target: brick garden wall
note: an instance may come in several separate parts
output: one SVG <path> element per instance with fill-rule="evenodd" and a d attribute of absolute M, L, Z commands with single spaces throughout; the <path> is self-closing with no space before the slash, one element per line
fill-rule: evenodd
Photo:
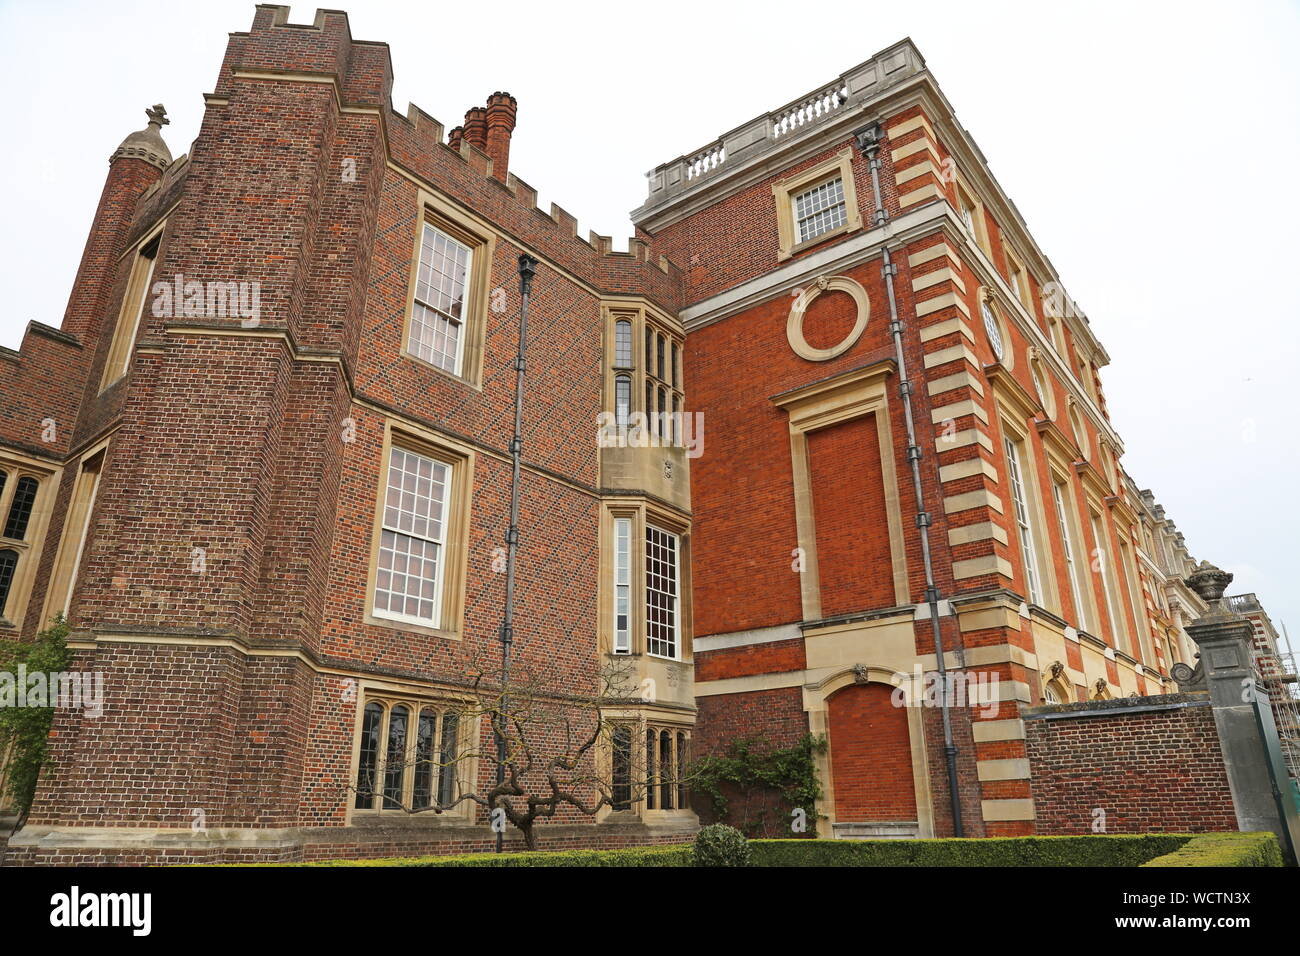
<path fill-rule="evenodd" d="M 1235 831 L 1237 822 L 1209 697 L 1198 694 L 1174 694 L 1028 709 L 1024 714 L 1036 815 L 1036 833 L 1051 835 L 1092 833 L 1096 810 L 1104 811 L 1105 833 Z"/>

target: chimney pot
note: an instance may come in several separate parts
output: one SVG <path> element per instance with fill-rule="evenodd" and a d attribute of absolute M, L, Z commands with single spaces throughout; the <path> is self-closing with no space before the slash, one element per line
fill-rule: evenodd
<path fill-rule="evenodd" d="M 493 93 L 488 99 L 486 108 L 487 140 L 486 150 L 493 162 L 493 176 L 504 182 L 507 182 L 511 137 L 517 121 L 517 100 L 508 93 L 499 91 Z"/>
<path fill-rule="evenodd" d="M 478 149 L 486 151 L 487 133 L 487 110 L 483 107 L 474 107 L 466 112 L 463 133 L 464 140 Z"/>

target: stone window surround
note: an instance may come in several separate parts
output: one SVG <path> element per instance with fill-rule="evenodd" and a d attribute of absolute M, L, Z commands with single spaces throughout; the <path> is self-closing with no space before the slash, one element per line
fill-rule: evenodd
<path fill-rule="evenodd" d="M 77 474 L 63 523 L 42 611 L 42 621 L 47 621 L 57 613 L 69 614 L 77 578 L 84 560 L 84 553 L 92 533 L 94 507 L 104 476 L 110 439 L 107 438 L 83 452 L 78 461 L 65 467 L 76 467 Z"/>
<path fill-rule="evenodd" d="M 1010 440 L 1018 446 L 1021 481 L 1025 496 L 1038 581 L 1044 608 L 1059 615 L 1062 609 L 1056 573 L 1044 573 L 1046 567 L 1053 567 L 1047 559 L 1052 554 L 1047 529 L 1052 526 L 1048 522 L 1047 501 L 1039 482 L 1038 455 L 1028 426 L 1019 425 L 1012 398 L 1004 392 L 1000 385 L 995 385 L 995 396 L 999 409 L 998 422 L 1002 437 Z M 1007 514 L 1008 524 L 1015 522 L 1014 515 Z M 1006 486 L 1009 494 L 1011 486 L 1008 473 Z M 1004 471 L 1009 467 L 1006 461 L 1002 462 Z"/>
<path fill-rule="evenodd" d="M 149 230 L 127 253 L 131 261 L 129 275 L 101 375 L 98 391 L 101 393 L 125 376 L 130 369 L 133 348 L 143 322 L 144 311 L 148 306 L 151 281 L 161 250 L 160 245 L 167 221 L 162 220 Z M 146 258 L 142 253 L 156 241 L 159 245 L 153 256 Z"/>
<path fill-rule="evenodd" d="M 675 747 L 678 734 L 684 734 L 687 754 L 691 753 L 695 723 L 679 714 L 664 712 L 656 709 L 628 706 L 608 710 L 602 716 L 606 724 L 596 752 L 597 766 L 604 779 L 613 784 L 613 732 L 615 728 L 627 728 L 631 735 L 631 758 L 630 775 L 632 783 L 631 807 L 619 811 L 610 806 L 602 807 L 595 818 L 598 823 L 620 823 L 634 818 L 648 824 L 669 824 L 695 822 L 697 813 L 692 809 L 689 790 L 685 807 L 648 809 L 645 790 L 648 780 L 646 772 L 646 732 L 652 729 L 659 733 L 667 731 L 672 734 Z"/>
<path fill-rule="evenodd" d="M 828 743 L 825 752 L 814 756 L 823 796 L 818 802 L 817 810 L 825 816 L 825 830 L 819 823 L 819 832 L 830 833 L 837 821 L 829 728 L 829 699 L 838 691 L 861 682 L 884 684 L 892 689 L 899 688 L 903 694 L 908 722 L 914 792 L 918 816 L 918 838 L 934 837 L 935 831 L 924 725 L 924 706 L 918 704 L 924 688 L 917 687 L 910 672 L 867 664 L 859 670 L 850 667 L 831 674 L 815 684 L 803 686 L 803 707 L 808 716 L 810 733 L 824 737 Z M 900 683 L 898 679 L 900 672 L 904 678 Z"/>
<path fill-rule="evenodd" d="M 893 452 L 894 446 L 890 422 L 887 381 L 897 369 L 891 359 L 775 396 L 771 402 L 788 413 L 798 546 L 804 556 L 804 569 L 799 578 L 804 621 L 822 620 L 822 608 L 807 435 L 814 431 L 874 413 L 881 452 L 881 462 L 896 605 L 910 603 L 903 524 Z"/>
<path fill-rule="evenodd" d="M 692 659 L 692 620 L 690 570 L 691 565 L 690 524 L 674 513 L 645 498 L 629 498 L 608 499 L 602 509 L 598 612 L 599 616 L 598 642 L 602 654 L 616 654 L 620 658 L 650 656 L 662 661 L 689 663 Z M 646 592 L 645 545 L 647 524 L 677 536 L 678 617 L 677 624 L 677 656 L 673 659 L 646 652 Z M 614 619 L 615 605 L 615 519 L 629 519 L 631 523 L 629 622 L 630 648 L 626 651 L 615 651 Z"/>
<path fill-rule="evenodd" d="M 434 193 L 419 188 L 412 237 L 412 251 L 402 328 L 399 354 L 425 368 L 481 390 L 491 274 L 496 242 L 495 233 Z M 467 278 L 461 326 L 461 353 L 459 373 L 450 372 L 416 355 L 409 347 L 424 229 L 426 222 L 471 249 L 471 270 Z"/>
<path fill-rule="evenodd" d="M 468 560 L 471 495 L 476 454 L 471 448 L 405 423 L 399 424 L 390 420 L 385 423 L 383 444 L 378 461 L 375 500 L 364 608 L 365 624 L 457 640 L 462 638 Z M 451 494 L 445 506 L 447 528 L 444 532 L 445 544 L 440 554 L 442 581 L 440 599 L 439 625 L 434 627 L 406 620 L 380 616 L 375 613 L 374 596 L 382 534 L 390 452 L 394 446 L 433 458 L 451 466 Z"/>
<path fill-rule="evenodd" d="M 796 175 L 772 184 L 778 226 L 778 261 L 784 261 L 801 252 L 835 237 L 862 229 L 862 218 L 857 199 L 852 166 L 853 148 L 847 146 L 831 158 Z M 796 224 L 794 220 L 794 197 L 836 177 L 842 179 L 846 216 L 846 223 L 801 242 L 796 241 Z"/>
<path fill-rule="evenodd" d="M 0 633 L 8 626 L 21 627 L 27 610 L 36 571 L 40 560 L 47 528 L 59 482 L 60 469 L 14 450 L 6 449 L 0 456 L 0 470 L 6 473 L 6 481 L 0 493 L 0 533 L 7 518 L 20 478 L 29 477 L 39 482 L 23 539 L 0 537 L 0 549 L 16 551 L 17 559 L 4 608 L 0 609 Z"/>
<path fill-rule="evenodd" d="M 442 711 L 461 703 L 453 693 L 441 694 L 422 688 L 376 680 L 362 679 L 356 688 L 352 754 L 347 779 L 348 790 L 345 801 L 348 825 L 368 819 L 390 821 L 395 818 L 407 818 L 413 823 L 428 825 L 465 825 L 474 823 L 476 803 L 466 801 L 450 811 L 439 814 L 429 812 L 410 814 L 401 809 L 359 809 L 355 807 L 355 786 L 359 769 L 365 706 L 374 700 L 388 707 L 396 703 L 406 704 L 417 720 L 420 708 L 430 706 Z M 479 722 L 461 720 L 457 728 L 457 743 L 460 753 L 467 755 L 456 766 L 457 788 L 464 793 L 470 782 L 478 779 L 478 760 L 475 743 L 479 738 Z M 386 740 L 381 733 L 381 752 L 377 761 L 377 780 L 382 767 Z M 414 741 L 414 735 L 408 727 L 408 739 Z M 441 743 L 435 739 L 435 747 Z"/>
<path fill-rule="evenodd" d="M 1098 619 L 1098 611 L 1087 571 L 1092 557 L 1086 550 L 1078 497 L 1070 477 L 1072 473 L 1067 463 L 1055 457 L 1049 449 L 1048 454 L 1048 474 L 1053 486 L 1052 493 L 1054 497 L 1056 487 L 1063 487 L 1062 501 L 1075 578 L 1071 583 L 1071 592 L 1078 591 L 1078 602 L 1084 604 L 1083 608 L 1076 607 L 1074 625 L 1077 630 L 1096 636 L 1094 629 L 1090 625 Z M 1071 570 L 1067 563 L 1064 571 L 1068 575 Z M 1056 502 L 1053 496 L 1053 514 L 1055 515 Z"/>
<path fill-rule="evenodd" d="M 677 323 L 645 305 L 638 303 L 607 302 L 603 304 L 605 342 L 604 385 L 605 397 L 601 408 L 616 415 L 616 380 L 622 376 L 630 380 L 629 414 L 641 411 L 649 415 L 658 409 L 643 409 L 647 382 L 657 389 L 663 387 L 669 394 L 668 411 L 672 412 L 672 399 L 676 400 L 679 412 L 686 413 L 683 376 L 685 360 L 684 336 Z M 671 387 L 645 367 L 644 350 L 647 328 L 664 338 L 666 362 L 672 361 L 672 346 L 676 345 L 676 367 L 671 370 Z M 616 327 L 618 322 L 629 322 L 631 327 L 631 366 L 619 366 L 616 360 Z"/>

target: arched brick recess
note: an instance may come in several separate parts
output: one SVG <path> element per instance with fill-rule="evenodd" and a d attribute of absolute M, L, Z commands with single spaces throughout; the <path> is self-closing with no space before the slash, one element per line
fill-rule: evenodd
<path fill-rule="evenodd" d="M 885 683 L 849 684 L 827 700 L 832 774 L 837 822 L 897 822 L 918 820 L 907 709 L 893 706 L 891 699 L 893 688 Z"/>

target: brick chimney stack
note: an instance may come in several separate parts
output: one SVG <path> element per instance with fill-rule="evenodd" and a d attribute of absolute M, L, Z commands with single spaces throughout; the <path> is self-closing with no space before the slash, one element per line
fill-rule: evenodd
<path fill-rule="evenodd" d="M 488 98 L 486 115 L 487 129 L 487 142 L 486 151 L 492 160 L 493 176 L 504 182 L 507 178 L 509 162 L 509 155 L 512 133 L 516 125 L 517 107 L 517 100 L 508 93 L 497 91 Z"/>
<path fill-rule="evenodd" d="M 471 145 L 486 152 L 487 138 L 487 110 L 483 107 L 473 107 L 466 112 L 463 130 L 463 139 Z"/>
<path fill-rule="evenodd" d="M 448 146 L 455 151 L 459 152 L 460 147 L 464 131 L 462 126 L 457 126 L 449 131 L 448 136 Z"/>

